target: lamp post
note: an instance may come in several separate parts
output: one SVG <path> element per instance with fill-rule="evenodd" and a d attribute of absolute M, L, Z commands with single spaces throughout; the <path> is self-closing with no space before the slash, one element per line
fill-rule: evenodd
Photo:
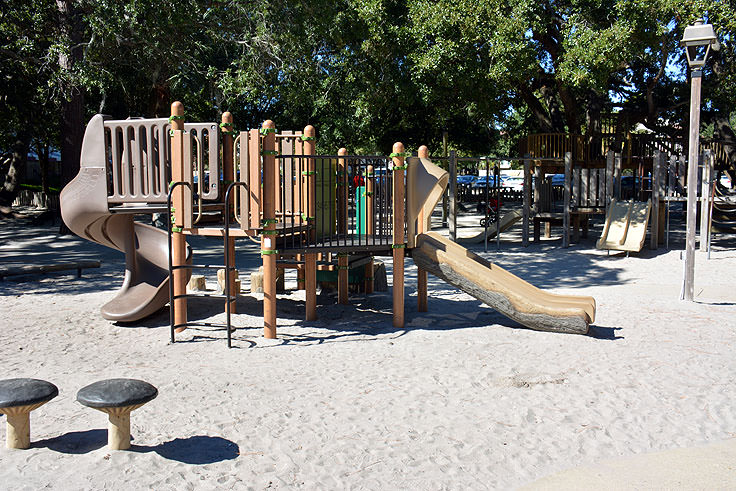
<path fill-rule="evenodd" d="M 694 296 L 695 237 L 696 223 L 697 191 L 697 178 L 699 147 L 700 102 L 701 94 L 702 70 L 711 48 L 715 51 L 720 48 L 712 25 L 703 23 L 703 19 L 698 19 L 693 25 L 686 27 L 681 43 L 686 49 L 686 54 L 691 73 L 691 91 L 689 137 L 686 228 L 686 249 L 683 284 L 681 295 L 681 300 L 692 301 Z"/>

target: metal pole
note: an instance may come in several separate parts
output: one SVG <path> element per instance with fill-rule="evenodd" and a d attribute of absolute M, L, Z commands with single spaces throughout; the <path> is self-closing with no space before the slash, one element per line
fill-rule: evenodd
<path fill-rule="evenodd" d="M 442 203 L 442 227 L 448 227 L 449 203 L 449 186 L 443 194 Z M 446 157 L 448 156 L 448 132 L 444 130 L 442 135 L 443 143 L 443 156 Z"/>
<path fill-rule="evenodd" d="M 694 282 L 695 260 L 697 190 L 700 111 L 700 102 L 702 79 L 702 70 L 693 70 L 691 76 L 690 128 L 689 133 L 687 199 L 686 230 L 686 248 L 683 284 L 680 300 L 693 301 L 694 295 Z"/>
<path fill-rule="evenodd" d="M 450 178 L 449 187 L 449 235 L 451 240 L 456 240 L 457 216 L 457 170 L 456 151 L 451 149 L 449 159 L 449 180 Z"/>
<path fill-rule="evenodd" d="M 485 159 L 486 182 L 485 183 L 485 204 L 483 212 L 485 216 L 484 225 L 484 251 L 487 252 L 488 250 L 488 237 L 487 237 L 489 222 L 488 224 L 489 218 L 488 211 L 490 207 L 489 185 L 490 173 L 490 159 Z"/>
<path fill-rule="evenodd" d="M 495 216 L 496 224 L 496 238 L 497 252 L 501 251 L 500 250 L 500 211 L 501 201 L 500 168 L 500 164 L 498 161 L 495 165 L 494 172 L 495 177 L 494 181 L 496 188 L 496 212 Z"/>

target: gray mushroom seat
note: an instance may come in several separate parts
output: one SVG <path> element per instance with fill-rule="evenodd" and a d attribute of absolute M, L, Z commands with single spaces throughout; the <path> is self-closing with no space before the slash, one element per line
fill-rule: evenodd
<path fill-rule="evenodd" d="M 117 378 L 99 381 L 80 389 L 77 394 L 77 401 L 86 406 L 99 410 L 108 414 L 109 421 L 108 432 L 108 448 L 112 450 L 124 450 L 130 448 L 130 412 L 140 407 L 157 397 L 158 391 L 152 384 L 141 380 Z"/>
<path fill-rule="evenodd" d="M 30 447 L 30 412 L 38 408 L 58 395 L 58 388 L 53 384 L 43 380 L 28 378 L 14 378 L 12 379 L 0 380 L 0 413 L 5 414 L 7 418 L 7 427 L 6 444 L 7 448 L 25 449 Z"/>

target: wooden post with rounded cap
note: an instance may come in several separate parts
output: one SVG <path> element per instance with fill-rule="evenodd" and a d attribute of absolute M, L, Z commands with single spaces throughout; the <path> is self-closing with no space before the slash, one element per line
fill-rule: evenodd
<path fill-rule="evenodd" d="M 221 126 L 223 130 L 222 143 L 223 181 L 222 193 L 223 199 L 229 185 L 235 181 L 234 152 L 233 124 L 234 120 L 231 112 L 223 112 L 221 119 Z M 230 266 L 235 267 L 235 238 L 231 236 L 224 245 Z M 228 278 L 231 295 L 237 297 L 238 291 L 236 288 L 237 273 L 233 270 L 228 272 Z M 235 194 L 240 189 L 232 189 L 229 203 L 225 203 L 224 209 L 224 213 L 228 213 L 231 219 L 233 215 L 231 209 L 234 205 Z M 236 312 L 236 300 L 231 300 L 229 304 L 231 314 Z"/>
<path fill-rule="evenodd" d="M 185 204 L 191 193 L 185 186 L 181 185 L 174 190 L 172 197 L 172 212 L 173 216 L 172 223 L 172 265 L 177 269 L 173 269 L 173 292 L 175 298 L 186 294 L 187 273 L 183 268 L 176 268 L 186 263 L 186 242 L 183 230 L 185 223 Z M 185 181 L 184 158 L 184 105 L 176 100 L 171 106 L 171 127 L 172 131 L 171 142 L 171 175 L 172 183 Z M 173 299 L 174 323 L 177 333 L 186 329 L 187 317 L 187 297 Z"/>
<path fill-rule="evenodd" d="M 405 173 L 404 164 L 405 160 L 404 153 L 405 148 L 403 143 L 398 142 L 393 145 L 392 159 L 393 163 L 393 281 L 393 327 L 404 328 L 404 275 L 405 235 L 404 231 L 405 211 Z"/>
<path fill-rule="evenodd" d="M 264 323 L 264 337 L 270 339 L 276 339 L 277 327 L 276 282 L 277 278 L 276 265 L 276 234 L 275 197 L 275 181 L 278 177 L 274 154 L 276 146 L 274 121 L 266 120 L 262 125 L 262 136 L 263 185 L 261 251 L 263 263 Z"/>
<path fill-rule="evenodd" d="M 426 312 L 428 308 L 427 291 L 427 285 L 428 279 L 426 270 L 422 268 L 418 268 L 417 277 L 417 308 L 419 312 Z M 424 211 L 422 208 L 417 218 L 417 234 L 426 233 L 429 227 L 427 226 L 428 220 L 424 215 Z M 428 146 L 423 145 L 418 148 L 418 156 L 421 158 L 429 158 Z"/>
<path fill-rule="evenodd" d="M 309 321 L 317 320 L 316 307 L 316 288 L 317 254 L 308 252 L 305 256 L 305 319 Z M 307 215 L 307 221 L 310 226 L 309 237 L 309 242 L 313 245 L 316 239 L 316 231 L 314 228 L 316 224 L 316 163 L 314 158 L 307 158 L 305 178 L 306 182 L 306 196 L 307 200 L 305 208 Z M 303 151 L 305 156 L 315 155 L 316 149 L 315 137 L 316 133 L 315 129 L 312 125 L 308 125 L 303 129 L 303 134 L 305 138 Z"/>

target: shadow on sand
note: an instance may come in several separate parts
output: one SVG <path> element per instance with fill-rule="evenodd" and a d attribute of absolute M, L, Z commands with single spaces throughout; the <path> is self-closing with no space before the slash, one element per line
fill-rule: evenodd
<path fill-rule="evenodd" d="M 147 453 L 154 452 L 166 459 L 183 463 L 197 465 L 209 464 L 237 458 L 239 454 L 239 446 L 232 441 L 219 437 L 197 435 L 186 438 L 178 438 L 155 446 L 131 445 L 130 451 L 138 453 Z M 85 454 L 107 446 L 107 429 L 94 429 L 80 432 L 71 432 L 49 439 L 37 441 L 32 444 L 32 448 L 47 448 L 57 452 L 69 454 Z"/>

